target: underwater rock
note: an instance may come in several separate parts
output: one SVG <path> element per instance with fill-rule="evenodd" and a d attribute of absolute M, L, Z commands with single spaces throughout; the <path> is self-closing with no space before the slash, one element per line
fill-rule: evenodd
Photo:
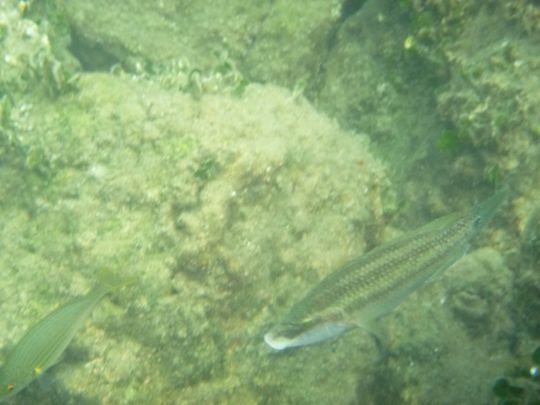
<path fill-rule="evenodd" d="M 55 377 L 64 384 L 66 398 L 74 392 L 120 404 L 125 393 L 135 402 L 163 401 L 239 403 L 268 400 L 278 403 L 290 398 L 330 398 L 349 403 L 355 396 L 356 363 L 346 349 L 325 363 L 341 368 L 339 374 L 324 377 L 328 382 L 314 387 L 312 382 L 322 377 L 318 361 L 299 372 L 292 358 L 284 362 L 268 356 L 261 338 L 267 324 L 296 298 L 299 290 L 306 289 L 341 261 L 366 248 L 366 241 L 384 228 L 381 195 L 390 189 L 383 164 L 371 156 L 365 136 L 345 132 L 301 98 L 277 86 L 249 85 L 241 96 L 214 94 L 198 97 L 163 88 L 156 80 L 106 74 L 81 74 L 78 92 L 61 95 L 53 101 L 35 99 L 23 119 L 15 118 L 19 134 L 29 143 L 43 144 L 52 162 L 48 179 L 33 179 L 39 187 L 27 190 L 32 214 L 25 214 L 27 207 L 14 198 L 6 207 L 0 241 L 4 249 L 0 264 L 10 276 L 6 287 L 10 293 L 1 305 L 5 314 L 18 314 L 17 308 L 30 301 L 38 305 L 51 295 L 50 285 L 65 286 L 74 276 L 89 279 L 96 269 L 103 267 L 124 269 L 140 281 L 115 299 L 117 305 L 102 305 L 96 315 L 98 327 L 86 328 L 73 343 L 90 341 L 87 366 L 65 362 L 54 369 Z M 17 324 L 27 325 L 33 322 L 32 312 L 18 315 Z M 40 389 L 29 387 L 21 396 L 38 395 Z M 121 367 L 106 366 L 120 358 L 128 362 Z M 10 330 L 15 320 L 10 318 L 1 323 Z M 127 312 L 124 316 L 107 316 L 119 310 Z M 365 344 L 370 345 L 369 337 L 358 336 Z M 137 348 L 127 354 L 125 348 Z"/>
<path fill-rule="evenodd" d="M 470 333 L 474 335 L 481 335 L 493 332 L 493 328 L 498 331 L 503 325 L 509 325 L 509 316 L 508 312 L 511 302 L 512 275 L 504 263 L 502 256 L 496 250 L 489 248 L 482 248 L 465 257 L 457 263 L 452 271 L 454 275 L 447 294 L 447 301 L 448 305 L 458 319 L 464 323 Z"/>
<path fill-rule="evenodd" d="M 168 0 L 152 3 L 132 0 L 128 3 L 113 3 L 101 0 L 90 3 L 78 0 L 74 0 L 64 4 L 73 34 L 73 50 L 86 68 L 93 70 L 107 70 L 117 62 L 132 71 L 146 69 L 148 64 L 158 64 L 172 59 L 185 61 L 192 69 L 216 70 L 228 57 L 240 66 L 244 75 L 254 81 L 275 83 L 292 88 L 298 84 L 306 82 L 307 77 L 317 74 L 320 66 L 326 55 L 328 38 L 345 11 L 346 0 L 331 1 L 318 0 L 307 3 L 288 2 L 248 3 L 244 1 L 213 1 L 179 2 Z"/>

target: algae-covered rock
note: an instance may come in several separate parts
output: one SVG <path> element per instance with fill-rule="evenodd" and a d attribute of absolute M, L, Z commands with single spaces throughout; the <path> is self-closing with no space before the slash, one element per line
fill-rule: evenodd
<path fill-rule="evenodd" d="M 540 9 L 537 3 L 518 0 L 504 3 L 479 1 L 459 2 L 442 0 L 402 2 L 410 13 L 409 37 L 411 53 L 419 55 L 426 60 L 437 55 L 449 73 L 446 80 L 438 85 L 435 91 L 437 114 L 447 128 L 439 134 L 442 147 L 454 151 L 455 159 L 452 169 L 456 175 L 466 179 L 475 177 L 491 183 L 498 183 L 516 169 L 523 173 L 532 170 L 527 163 L 539 156 L 537 137 L 539 94 L 540 82 L 533 72 L 538 69 L 540 52 L 536 32 L 540 18 Z"/>
<path fill-rule="evenodd" d="M 540 336 L 540 320 L 537 315 L 540 310 L 540 274 L 538 270 L 540 263 L 540 206 L 538 203 L 538 190 L 531 188 L 531 196 L 528 198 L 524 198 L 519 201 L 519 207 L 521 222 L 519 227 L 521 232 L 521 249 L 517 258 L 521 270 L 517 276 L 515 284 L 519 291 L 516 301 L 518 320 L 523 328 L 529 331 L 532 339 L 538 339 Z M 539 179 L 533 177 L 533 181 L 539 181 Z"/>
<path fill-rule="evenodd" d="M 12 97 L 17 92 L 33 92 L 38 89 L 54 95 L 72 87 L 76 78 L 75 73 L 78 64 L 63 47 L 56 46 L 51 43 L 46 24 L 39 24 L 32 20 L 24 17 L 27 2 L 19 2 L 11 0 L 0 3 L 0 52 L 2 56 L 0 60 L 0 100 L 3 104 L 0 108 L 0 130 L 6 123 L 4 99 Z M 55 52 L 60 49 L 61 57 Z"/>
<path fill-rule="evenodd" d="M 27 196 L 23 206 L 14 198 L 5 209 L 2 243 L 9 247 L 0 264 L 12 277 L 11 292 L 24 293 L 24 299 L 7 296 L 5 313 L 17 314 L 14 308 L 22 302 L 32 310 L 7 321 L 13 332 L 0 343 L 6 345 L 47 308 L 55 307 L 69 296 L 84 293 L 94 282 L 98 268 L 110 268 L 136 276 L 136 284 L 117 293 L 94 313 L 95 326 L 82 332 L 74 344 L 87 350 L 70 363 L 59 365 L 55 374 L 66 391 L 54 394 L 67 399 L 73 392 L 92 398 L 103 398 L 105 403 L 121 403 L 126 392 L 134 402 L 163 401 L 240 403 L 289 398 L 353 398 L 357 361 L 347 360 L 347 350 L 329 361 L 341 364 L 342 374 L 331 378 L 329 384 L 306 393 L 321 377 L 318 362 L 304 365 L 300 374 L 297 358 L 307 358 L 309 350 L 294 357 L 272 357 L 261 340 L 266 328 L 304 291 L 342 261 L 364 249 L 370 232 L 382 228 L 380 195 L 388 186 L 382 165 L 369 154 L 364 137 L 345 133 L 333 122 L 315 112 L 306 101 L 274 86 L 249 86 L 242 97 L 214 94 L 198 98 L 165 89 L 151 82 L 102 74 L 83 74 L 79 82 L 79 92 L 61 96 L 54 102 L 35 100 L 22 117 L 13 114 L 18 133 L 26 143 L 43 145 L 40 158 L 48 168 L 47 175 L 33 178 L 36 188 L 27 191 L 22 181 L 10 182 L 12 189 Z M 20 399 L 39 395 L 39 390 L 31 388 Z M 303 376 L 293 381 L 290 373 Z"/>
<path fill-rule="evenodd" d="M 120 2 L 95 1 L 91 3 L 77 0 L 65 2 L 66 12 L 73 30 L 74 43 L 72 49 L 89 69 L 107 69 L 117 62 L 133 70 L 173 59 L 186 60 L 193 68 L 211 70 L 222 64 L 224 54 L 242 66 L 243 73 L 254 81 L 271 82 L 291 87 L 300 82 L 305 83 L 318 72 L 327 51 L 327 44 L 335 25 L 339 22 L 347 2 L 340 0 L 331 1 L 319 0 L 306 3 L 281 1 L 267 2 L 223 1 L 177 1 L 167 0 L 156 3 L 133 0 Z"/>
<path fill-rule="evenodd" d="M 512 283 L 512 274 L 506 267 L 502 256 L 496 250 L 489 248 L 483 248 L 466 257 L 455 266 L 452 283 L 447 292 L 447 302 L 454 314 L 472 335 L 486 335 L 501 336 L 512 329 L 509 316 L 508 309 L 513 297 L 509 290 Z"/>
<path fill-rule="evenodd" d="M 498 184 L 516 170 L 526 177 L 532 173 L 539 155 L 538 128 L 540 83 L 535 72 L 538 68 L 540 51 L 534 26 L 539 21 L 540 9 L 534 2 L 516 1 L 502 3 L 489 1 L 403 1 L 398 3 L 384 0 L 367 2 L 339 26 L 334 45 L 324 62 L 325 74 L 313 96 L 318 106 L 335 118 L 345 127 L 364 131 L 370 135 L 376 152 L 392 166 L 394 183 L 402 186 L 408 200 L 415 200 L 416 213 L 420 203 L 428 211 L 437 211 L 437 200 L 445 200 L 448 195 L 459 195 L 468 184 Z M 424 195 L 420 184 L 437 184 Z"/>

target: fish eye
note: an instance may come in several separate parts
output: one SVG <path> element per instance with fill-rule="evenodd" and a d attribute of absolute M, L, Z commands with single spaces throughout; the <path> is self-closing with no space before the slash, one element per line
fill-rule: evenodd
<path fill-rule="evenodd" d="M 477 216 L 474 220 L 473 222 L 473 226 L 474 228 L 479 227 L 482 225 L 482 218 L 481 216 Z"/>
<path fill-rule="evenodd" d="M 283 329 L 280 331 L 282 335 L 287 338 L 293 338 L 303 333 L 307 330 L 311 328 L 314 323 L 312 319 L 308 319 L 297 323 L 290 322 L 283 325 Z"/>

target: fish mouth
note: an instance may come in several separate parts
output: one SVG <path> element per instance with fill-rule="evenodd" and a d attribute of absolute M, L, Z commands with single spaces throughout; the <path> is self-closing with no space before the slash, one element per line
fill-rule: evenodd
<path fill-rule="evenodd" d="M 307 330 L 305 324 L 301 323 L 283 322 L 276 325 L 268 332 L 264 336 L 265 343 L 273 349 L 280 351 L 289 348 L 304 345 L 297 342 Z"/>
<path fill-rule="evenodd" d="M 273 349 L 276 350 L 280 351 L 285 349 L 291 347 L 290 340 L 282 336 L 271 331 L 264 335 L 264 339 L 265 343 Z"/>
<path fill-rule="evenodd" d="M 317 343 L 340 335 L 353 327 L 350 323 L 341 322 L 319 323 L 306 322 L 310 326 L 306 328 L 306 324 L 282 324 L 277 326 L 264 335 L 264 340 L 272 349 L 280 351 L 286 349 L 300 347 Z"/>

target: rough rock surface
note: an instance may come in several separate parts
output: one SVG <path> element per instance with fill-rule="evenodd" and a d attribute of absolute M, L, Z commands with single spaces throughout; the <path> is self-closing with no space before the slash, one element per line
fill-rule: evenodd
<path fill-rule="evenodd" d="M 261 338 L 266 328 L 307 288 L 341 261 L 365 248 L 368 232 L 380 227 L 380 195 L 388 186 L 382 165 L 369 154 L 365 139 L 341 132 L 335 123 L 317 114 L 304 100 L 294 98 L 288 91 L 272 86 L 249 86 L 242 97 L 211 95 L 196 100 L 192 96 L 162 89 L 158 84 L 109 75 L 81 75 L 78 91 L 58 98 L 55 103 L 35 100 L 19 115 L 13 114 L 12 124 L 23 143 L 40 149 L 25 176 L 16 176 L 17 166 L 2 171 L 4 194 L 15 197 L 5 201 L 1 241 L 5 252 L 1 262 L 7 279 L 4 311 L 18 316 L 3 321 L 8 334 L 2 337 L 2 346 L 16 339 L 28 325 L 63 301 L 90 288 L 100 267 L 135 275 L 137 281 L 96 310 L 94 326 L 81 333 L 75 344 L 89 350 L 73 368 L 61 364 L 56 374 L 68 392 L 117 404 L 128 394 L 130 401 L 147 402 L 156 397 L 165 402 L 182 396 L 188 402 L 244 403 L 266 399 L 301 396 L 316 376 L 316 367 L 292 384 L 295 388 L 286 394 L 270 387 L 280 381 L 286 385 L 290 371 L 275 366 Z M 343 382 L 354 380 L 355 367 L 352 361 L 335 386 L 313 390 L 312 398 L 340 398 L 347 401 L 354 397 L 354 383 L 344 389 Z M 19 397 L 31 398 L 31 389 Z M 23 303 L 24 313 L 15 310 Z"/>

